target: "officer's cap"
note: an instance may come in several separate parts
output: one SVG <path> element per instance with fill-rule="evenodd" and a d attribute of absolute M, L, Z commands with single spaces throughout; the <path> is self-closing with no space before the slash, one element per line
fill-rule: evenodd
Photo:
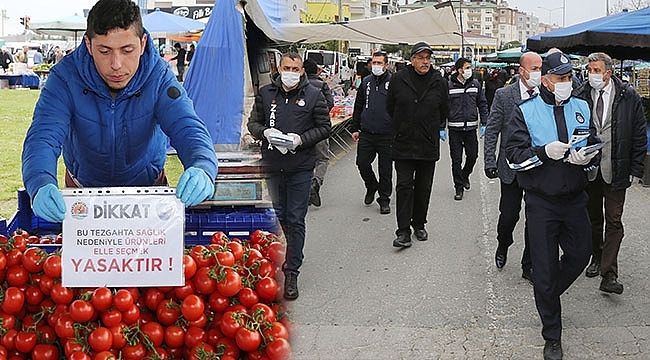
<path fill-rule="evenodd" d="M 569 58 L 567 55 L 561 52 L 556 52 L 551 54 L 547 55 L 543 61 L 542 68 L 542 74 L 556 74 L 561 75 L 566 74 L 572 71 L 573 67 Z"/>
<path fill-rule="evenodd" d="M 425 42 L 417 42 L 412 48 L 411 52 L 410 57 L 412 57 L 418 53 L 422 52 L 423 51 L 428 51 L 432 55 L 433 51 L 430 46 L 430 45 Z"/>

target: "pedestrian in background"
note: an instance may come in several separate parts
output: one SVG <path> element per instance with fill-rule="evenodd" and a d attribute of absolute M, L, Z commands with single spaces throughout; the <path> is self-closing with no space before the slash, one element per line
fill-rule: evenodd
<path fill-rule="evenodd" d="M 647 145 L 646 122 L 640 96 L 630 84 L 623 82 L 613 74 L 612 58 L 603 52 L 589 54 L 587 69 L 589 74 L 588 81 L 583 83 L 574 93 L 587 102 L 592 110 L 592 117 L 600 138 L 604 143 L 599 167 L 589 172 L 589 182 L 587 188 L 589 198 L 588 207 L 592 228 L 592 260 L 586 271 L 586 277 L 601 276 L 600 290 L 609 293 L 621 294 L 624 286 L 617 281 L 619 273 L 617 259 L 624 233 L 623 224 L 621 220 L 625 201 L 626 189 L 630 187 L 634 177 L 641 178 L 644 173 L 644 166 Z"/>
<path fill-rule="evenodd" d="M 189 50 L 186 55 L 186 57 L 187 63 L 189 67 L 189 65 L 194 55 L 195 51 L 195 45 L 190 43 Z"/>
<path fill-rule="evenodd" d="M 255 99 L 254 107 L 248 122 L 248 128 L 252 136 L 262 141 L 262 159 L 266 172 L 267 184 L 275 212 L 286 238 L 287 248 L 283 270 L 285 276 L 284 289 L 284 298 L 290 300 L 298 298 L 299 294 L 297 280 L 304 256 L 303 251 L 305 240 L 305 217 L 307 213 L 310 190 L 316 158 L 315 144 L 329 136 L 331 125 L 327 103 L 321 90 L 311 85 L 304 73 L 302 58 L 296 53 L 291 52 L 282 55 L 279 67 L 280 75 L 271 83 L 261 88 Z"/>
<path fill-rule="evenodd" d="M 323 184 L 325 175 L 327 171 L 329 163 L 329 137 L 315 144 L 317 157 L 314 170 L 314 174 L 312 180 L 310 192 L 309 204 L 317 207 L 321 206 L 320 188 Z M 305 73 L 310 83 L 321 91 L 325 98 L 329 112 L 334 105 L 334 100 L 329 87 L 327 83 L 323 81 L 319 77 L 321 70 L 316 62 L 311 59 L 306 59 L 304 65 Z"/>
<path fill-rule="evenodd" d="M 375 194 L 379 194 L 376 200 L 379 205 L 381 214 L 387 214 L 391 213 L 390 204 L 390 198 L 392 191 L 392 175 L 391 142 L 391 118 L 386 109 L 386 100 L 392 75 L 388 70 L 389 63 L 387 54 L 383 52 L 375 52 L 371 58 L 372 74 L 363 78 L 355 99 L 354 110 L 350 129 L 353 141 L 358 142 L 357 149 L 356 164 L 358 168 L 366 190 L 364 198 L 364 205 L 371 205 L 375 200 Z M 371 166 L 377 156 L 378 158 L 378 178 Z"/>
<path fill-rule="evenodd" d="M 517 181 L 525 191 L 525 207 L 533 271 L 533 286 L 536 305 L 542 322 L 542 335 L 545 340 L 544 359 L 552 360 L 561 359 L 563 355 L 561 342 L 562 328 L 560 295 L 566 291 L 587 265 L 591 251 L 591 227 L 586 207 L 588 199 L 585 189 L 587 182 L 587 171 L 595 168 L 599 159 L 598 150 L 587 154 L 582 147 L 597 143 L 596 129 L 591 121 L 590 108 L 586 101 L 571 96 L 572 65 L 567 55 L 559 52 L 546 56 L 542 66 L 542 83 L 539 96 L 535 96 L 516 107 L 512 119 L 508 122 L 506 153 L 511 168 L 516 171 Z"/>
<path fill-rule="evenodd" d="M 523 196 L 523 189 L 517 181 L 515 174 L 509 167 L 506 160 L 505 150 L 507 142 L 507 125 L 516 107 L 523 102 L 540 93 L 538 87 L 541 83 L 541 73 L 542 59 L 536 52 L 525 52 L 519 60 L 519 81 L 508 86 L 497 90 L 489 115 L 485 133 L 484 146 L 484 166 L 486 176 L 491 179 L 500 178 L 499 218 L 497 225 L 497 237 L 498 245 L 495 254 L 495 265 L 499 270 L 506 265 L 508 249 L 513 243 L 513 232 L 519 220 Z M 524 233 L 524 249 L 521 261 L 522 277 L 532 283 L 532 264 L 531 264 L 528 233 L 525 226 Z M 494 156 L 499 142 L 498 158 Z"/>
<path fill-rule="evenodd" d="M 438 71 L 431 66 L 433 50 L 426 42 L 418 42 L 411 49 L 410 58 L 411 64 L 394 74 L 389 85 L 386 101 L 387 111 L 392 120 L 392 156 L 397 174 L 396 195 L 397 238 L 392 242 L 395 247 L 411 247 L 411 227 L 417 240 L 424 241 L 429 238 L 425 227 L 436 161 L 439 160 L 439 141 L 444 132 L 445 120 L 448 115 L 448 93 L 447 84 Z"/>
<path fill-rule="evenodd" d="M 6 46 L 2 45 L 0 52 L 0 67 L 4 70 L 2 71 L 7 72 L 9 67 L 9 64 L 13 62 L 13 57 Z"/>
<path fill-rule="evenodd" d="M 36 65 L 43 63 L 43 54 L 41 49 L 39 47 L 34 54 L 33 60 L 33 64 Z"/>
<path fill-rule="evenodd" d="M 470 59 L 461 58 L 456 61 L 455 66 L 457 70 L 456 74 L 451 76 L 448 82 L 449 100 L 449 113 L 447 123 L 449 131 L 449 143 L 452 166 L 453 183 L 455 191 L 454 200 L 462 200 L 464 190 L 470 190 L 469 176 L 472 172 L 478 157 L 478 141 L 476 132 L 479 125 L 479 115 L 481 125 L 480 130 L 481 136 L 483 136 L 488 115 L 488 107 L 483 88 L 477 80 L 473 78 Z M 465 155 L 465 162 L 463 166 L 463 151 Z"/>
<path fill-rule="evenodd" d="M 28 62 L 28 53 L 29 47 L 26 45 L 24 45 L 21 50 L 17 51 L 17 52 L 14 56 L 14 58 L 15 62 L 19 63 L 23 63 L 27 64 Z"/>
<path fill-rule="evenodd" d="M 495 96 L 496 90 L 504 86 L 504 82 L 501 81 L 498 76 L 499 72 L 497 69 L 493 69 L 485 82 L 485 94 L 489 109 L 491 109 L 492 104 Z"/>
<path fill-rule="evenodd" d="M 180 43 L 176 43 L 175 42 L 174 47 L 177 53 L 177 55 L 171 58 L 170 61 L 177 60 L 176 65 L 178 73 L 177 78 L 179 82 L 183 82 L 183 77 L 185 70 L 186 50 L 181 47 Z"/>

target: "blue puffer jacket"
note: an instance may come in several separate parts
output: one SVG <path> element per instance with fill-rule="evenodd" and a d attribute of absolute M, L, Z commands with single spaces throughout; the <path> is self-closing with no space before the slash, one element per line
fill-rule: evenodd
<path fill-rule="evenodd" d="M 165 61 L 159 56 L 148 33 L 148 41 L 136 73 L 125 88 L 112 98 L 108 87 L 98 73 L 90 54 L 83 43 L 53 67 L 35 108 L 32 123 L 26 135 L 23 152 L 23 181 L 28 192 L 32 198 L 40 187 L 50 183 L 57 184 L 57 159 L 63 151 L 64 165 L 81 185 L 87 187 L 120 186 L 148 186 L 153 184 L 163 169 L 166 157 L 167 135 L 185 168 L 196 167 L 203 169 L 213 180 L 217 173 L 217 160 L 210 136 L 203 121 L 196 114 L 184 88 L 178 82 Z"/>

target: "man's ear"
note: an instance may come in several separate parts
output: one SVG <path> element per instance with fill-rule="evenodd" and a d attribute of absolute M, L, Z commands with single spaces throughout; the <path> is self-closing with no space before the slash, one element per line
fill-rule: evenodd
<path fill-rule="evenodd" d="M 143 55 L 146 47 L 147 41 L 148 38 L 146 33 L 144 34 L 143 34 L 141 42 L 141 54 L 139 55 Z"/>
<path fill-rule="evenodd" d="M 91 45 L 91 41 L 88 36 L 89 35 L 84 35 L 84 42 L 86 46 L 88 51 L 92 57 Z"/>

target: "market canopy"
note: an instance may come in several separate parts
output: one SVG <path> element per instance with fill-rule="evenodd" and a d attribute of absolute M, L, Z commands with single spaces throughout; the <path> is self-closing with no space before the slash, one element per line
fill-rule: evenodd
<path fill-rule="evenodd" d="M 560 48 L 563 52 L 584 55 L 599 51 L 604 52 L 617 59 L 650 59 L 650 6 L 643 9 L 631 12 L 627 11 L 595 19 L 568 27 L 530 37 L 527 41 L 527 48 L 534 51 L 543 52 L 553 47 Z"/>
<path fill-rule="evenodd" d="M 195 20 L 182 16 L 164 12 L 157 8 L 154 11 L 142 17 L 144 27 L 148 30 L 152 37 L 158 37 L 162 38 L 178 36 L 183 36 L 201 31 L 205 28 L 205 24 L 203 22 Z"/>
<path fill-rule="evenodd" d="M 450 1 L 425 8 L 394 14 L 384 15 L 368 19 L 354 20 L 346 22 L 309 24 L 301 23 L 283 23 L 267 16 L 264 7 L 267 3 L 263 4 L 259 1 L 250 0 L 246 3 L 245 10 L 255 24 L 272 40 L 293 43 L 314 43 L 332 40 L 341 40 L 365 42 L 383 44 L 414 44 L 422 40 L 432 45 L 455 45 L 460 46 L 461 42 L 460 30 Z"/>
<path fill-rule="evenodd" d="M 504 62 L 515 63 L 519 62 L 520 58 L 524 52 L 522 52 L 521 48 L 512 48 L 487 54 L 483 57 L 486 61 L 499 62 Z M 568 55 L 573 60 L 578 60 L 581 58 L 575 55 Z M 540 56 L 545 59 L 546 53 L 541 53 Z"/>
<path fill-rule="evenodd" d="M 86 30 L 86 18 L 76 14 L 74 15 L 51 21 L 41 22 L 31 22 L 30 29 L 37 33 L 51 35 L 70 36 L 74 36 L 75 44 L 77 43 L 77 38 L 79 33 L 83 34 Z"/>

